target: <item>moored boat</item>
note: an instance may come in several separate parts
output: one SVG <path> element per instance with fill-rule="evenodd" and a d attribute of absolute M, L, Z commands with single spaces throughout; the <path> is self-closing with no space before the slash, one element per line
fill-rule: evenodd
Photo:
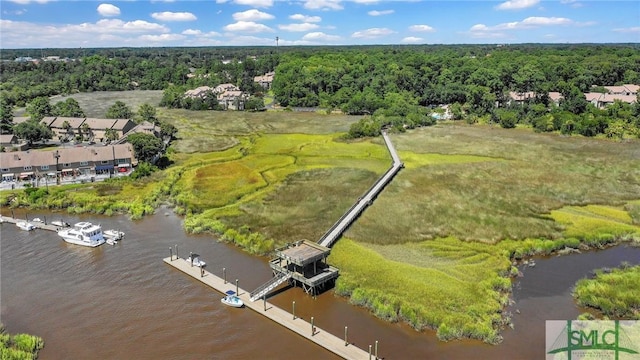
<path fill-rule="evenodd" d="M 106 230 L 102 233 L 107 240 L 111 239 L 115 241 L 121 240 L 125 237 L 125 233 L 117 230 L 111 229 L 107 230 Z"/>
<path fill-rule="evenodd" d="M 191 263 L 192 266 L 200 267 L 200 266 L 204 267 L 206 264 L 204 261 L 200 260 L 199 255 L 191 253 L 189 257 L 185 260 L 190 263 Z"/>
<path fill-rule="evenodd" d="M 229 290 L 226 292 L 227 296 L 223 297 L 221 300 L 222 303 L 229 306 L 239 308 L 245 305 L 244 304 L 243 302 L 239 297 L 234 294 L 236 294 L 233 290 Z"/>
<path fill-rule="evenodd" d="M 16 226 L 23 230 L 28 231 L 34 230 L 36 228 L 35 225 L 27 221 L 18 221 L 16 224 Z"/>
<path fill-rule="evenodd" d="M 58 235 L 62 237 L 65 242 L 83 246 L 96 247 L 105 243 L 106 242 L 100 225 L 95 225 L 89 222 L 78 222 L 71 228 L 58 231 Z"/>

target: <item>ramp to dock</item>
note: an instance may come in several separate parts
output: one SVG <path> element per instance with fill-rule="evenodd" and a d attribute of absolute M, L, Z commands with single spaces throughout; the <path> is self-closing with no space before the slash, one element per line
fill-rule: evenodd
<path fill-rule="evenodd" d="M 246 307 L 291 330 L 306 339 L 345 359 L 371 359 L 371 355 L 367 352 L 352 344 L 345 345 L 344 340 L 316 326 L 313 335 L 311 325 L 308 321 L 298 317 L 294 319 L 292 314 L 268 302 L 250 302 L 249 293 L 243 289 L 238 288 L 238 296 L 244 303 Z M 205 270 L 203 277 L 199 267 L 191 266 L 189 262 L 184 259 L 177 259 L 173 257 L 162 259 L 167 264 L 175 268 L 218 291 L 223 295 L 228 290 L 235 290 L 235 285 L 225 281 L 221 278 Z M 278 357 L 286 358 L 286 354 L 284 353 Z M 256 357 L 260 357 L 265 354 L 256 354 Z M 282 351 L 287 351 L 284 347 Z"/>
<path fill-rule="evenodd" d="M 291 271 L 286 273 L 280 273 L 255 290 L 250 294 L 250 299 L 252 302 L 257 300 L 261 298 L 292 277 Z"/>
<path fill-rule="evenodd" d="M 382 130 L 382 135 L 389 152 L 393 160 L 392 165 L 382 177 L 378 179 L 374 185 L 333 225 L 319 240 L 318 244 L 327 247 L 332 247 L 335 242 L 342 234 L 364 210 L 368 206 L 369 206 L 378 195 L 400 170 L 404 165 L 401 161 L 386 132 Z"/>

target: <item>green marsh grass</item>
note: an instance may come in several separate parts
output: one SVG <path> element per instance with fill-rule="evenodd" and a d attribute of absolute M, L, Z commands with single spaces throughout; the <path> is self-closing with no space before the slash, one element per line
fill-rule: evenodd
<path fill-rule="evenodd" d="M 620 143 L 606 140 L 533 133 L 529 130 L 450 124 L 392 134 L 393 142 L 406 166 L 356 221 L 334 248 L 329 261 L 341 269 L 335 292 L 349 297 L 352 303 L 368 307 L 378 317 L 392 321 L 406 321 L 417 329 L 436 328 L 440 339 L 477 338 L 490 343 L 500 342 L 499 328 L 509 323 L 508 314 L 502 313 L 510 292 L 509 276 L 517 274 L 511 261 L 534 255 L 594 246 L 599 247 L 640 236 L 640 168 L 636 165 L 640 141 L 633 140 Z M 172 166 L 135 186 L 124 182 L 97 187 L 85 185 L 77 191 L 53 196 L 58 207 L 79 206 L 80 211 L 115 211 L 143 213 L 165 200 L 172 203 L 179 214 L 185 215 L 185 230 L 192 232 L 210 232 L 251 252 L 263 255 L 281 243 L 302 239 L 316 240 L 389 168 L 391 160 L 380 138 L 345 142 L 341 136 L 358 117 L 270 111 L 255 113 L 231 112 L 200 112 L 160 109 L 158 116 L 178 127 L 178 139 L 172 146 Z"/>
<path fill-rule="evenodd" d="M 623 266 L 620 268 L 607 271 L 601 269 L 597 271 L 594 278 L 579 280 L 574 288 L 573 295 L 579 305 L 599 310 L 602 315 L 611 318 L 633 319 L 640 320 L 640 296 L 638 296 L 638 289 L 640 289 L 640 266 Z"/>

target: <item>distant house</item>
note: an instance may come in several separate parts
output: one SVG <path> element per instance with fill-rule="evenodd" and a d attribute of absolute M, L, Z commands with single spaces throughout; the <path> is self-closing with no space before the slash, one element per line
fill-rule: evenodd
<path fill-rule="evenodd" d="M 0 146 L 1 146 L 5 148 L 11 148 L 16 147 L 19 143 L 19 139 L 13 134 L 0 134 Z"/>
<path fill-rule="evenodd" d="M 225 93 L 227 91 L 240 91 L 239 87 L 233 84 L 227 83 L 223 84 L 221 84 L 217 86 L 213 89 L 213 92 L 218 95 L 221 94 Z"/>
<path fill-rule="evenodd" d="M 245 103 L 249 96 L 245 93 L 241 91 L 237 90 L 233 90 L 227 91 L 218 95 L 217 98 L 219 105 L 223 107 L 223 109 L 228 110 L 244 110 Z"/>
<path fill-rule="evenodd" d="M 559 92 L 549 92 L 548 95 L 550 100 L 554 102 L 557 106 L 563 98 L 562 94 Z"/>
<path fill-rule="evenodd" d="M 55 117 L 51 118 L 46 118 L 48 123 L 49 128 L 54 132 L 54 136 L 62 140 L 70 141 L 76 136 L 80 134 L 82 124 L 85 122 L 86 118 L 64 117 Z M 66 124 L 68 124 L 69 128 L 65 128 Z"/>
<path fill-rule="evenodd" d="M 635 103 L 637 99 L 636 96 L 638 95 L 617 94 L 605 93 L 607 94 L 590 92 L 585 94 L 585 99 L 596 107 L 602 109 L 618 100 L 630 104 Z"/>
<path fill-rule="evenodd" d="M 640 86 L 632 84 L 623 84 L 625 85 L 615 86 L 602 86 L 606 89 L 607 89 L 609 94 L 617 95 L 636 96 L 639 90 L 640 90 Z"/>
<path fill-rule="evenodd" d="M 185 97 L 196 98 L 200 98 L 204 99 L 208 93 L 213 92 L 213 88 L 212 88 L 208 86 L 203 86 L 187 91 L 184 94 Z"/>
<path fill-rule="evenodd" d="M 509 94 L 509 103 L 514 102 L 518 104 L 521 104 L 531 99 L 535 99 L 536 94 L 533 92 L 518 92 L 510 91 Z"/>
<path fill-rule="evenodd" d="M 271 87 L 275 74 L 275 72 L 269 72 L 259 76 L 254 77 L 254 82 L 258 83 L 260 85 L 264 88 L 268 90 L 272 88 Z"/>

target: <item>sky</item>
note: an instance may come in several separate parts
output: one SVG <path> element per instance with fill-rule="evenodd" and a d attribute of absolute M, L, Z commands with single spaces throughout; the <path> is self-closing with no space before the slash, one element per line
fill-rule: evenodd
<path fill-rule="evenodd" d="M 0 49 L 33 48 L 219 46 L 255 46 L 402 44 L 486 44 L 543 43 L 640 43 L 640 1 L 549 0 L 467 1 L 399 0 L 167 0 L 92 1 L 56 0 L 0 0 Z"/>

